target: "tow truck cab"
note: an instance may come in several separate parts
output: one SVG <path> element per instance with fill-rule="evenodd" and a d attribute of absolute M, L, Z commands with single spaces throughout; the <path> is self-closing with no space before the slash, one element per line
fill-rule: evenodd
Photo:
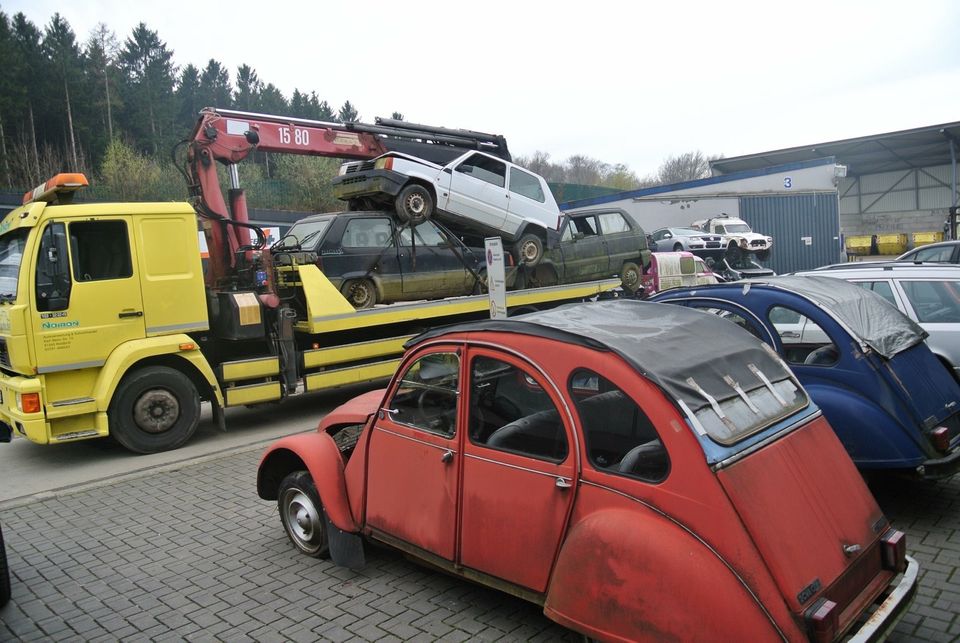
<path fill-rule="evenodd" d="M 10 212 L 0 226 L 0 435 L 13 431 L 42 444 L 107 435 L 107 411 L 113 393 L 124 370 L 148 352 L 155 364 L 179 360 L 195 363 L 198 376 L 213 381 L 213 373 L 200 374 L 197 345 L 186 333 L 209 328 L 194 210 L 186 203 L 72 204 L 68 195 L 88 183 L 82 174 L 60 174 L 24 196 L 24 205 Z"/>

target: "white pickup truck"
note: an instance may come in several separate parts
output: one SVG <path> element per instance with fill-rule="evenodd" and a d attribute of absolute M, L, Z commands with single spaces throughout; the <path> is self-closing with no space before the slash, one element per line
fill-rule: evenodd
<path fill-rule="evenodd" d="M 401 219 L 416 225 L 434 215 L 453 230 L 471 235 L 498 235 L 512 245 L 512 252 L 517 262 L 532 266 L 539 264 L 546 248 L 552 247 L 559 238 L 560 211 L 545 179 L 496 156 L 471 150 L 444 166 L 406 154 L 391 152 L 369 161 L 350 162 L 342 164 L 338 178 L 333 179 L 334 195 L 348 202 L 352 210 L 380 209 L 385 205 L 392 205 Z"/>
<path fill-rule="evenodd" d="M 741 219 L 723 214 L 704 220 L 693 222 L 691 227 L 713 234 L 722 234 L 727 244 L 728 254 L 754 252 L 759 260 L 765 260 L 769 255 L 773 241 L 772 237 L 767 236 L 753 232 L 749 225 Z"/>

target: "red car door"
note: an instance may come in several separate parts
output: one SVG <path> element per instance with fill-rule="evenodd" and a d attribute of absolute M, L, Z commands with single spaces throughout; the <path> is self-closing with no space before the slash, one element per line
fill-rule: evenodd
<path fill-rule="evenodd" d="M 576 492 L 576 444 L 557 390 L 530 366 L 506 354 L 482 349 L 471 349 L 464 370 L 469 379 L 468 431 L 463 442 L 463 477 L 461 501 L 459 564 L 539 592 L 544 592 Z"/>
<path fill-rule="evenodd" d="M 460 359 L 456 347 L 436 347 L 421 355 L 407 366 L 402 377 L 397 380 L 375 422 L 369 444 L 366 519 L 367 526 L 453 561 L 455 553 L 457 496 L 460 462 L 457 425 Z"/>

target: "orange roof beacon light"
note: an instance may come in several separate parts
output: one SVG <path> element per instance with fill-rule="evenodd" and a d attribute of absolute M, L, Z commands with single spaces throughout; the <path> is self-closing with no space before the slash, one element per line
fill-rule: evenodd
<path fill-rule="evenodd" d="M 25 205 L 37 201 L 68 203 L 72 198 L 72 193 L 80 188 L 88 186 L 88 181 L 83 173 L 60 173 L 33 189 L 25 193 L 21 204 Z"/>

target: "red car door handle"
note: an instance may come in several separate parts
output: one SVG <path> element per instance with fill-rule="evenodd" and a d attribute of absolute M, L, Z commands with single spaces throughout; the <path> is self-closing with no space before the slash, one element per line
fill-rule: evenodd
<path fill-rule="evenodd" d="M 566 478 L 560 477 L 556 477 L 555 487 L 562 489 L 568 489 L 572 487 L 572 482 Z"/>
<path fill-rule="evenodd" d="M 452 462 L 455 453 L 451 450 L 446 450 L 441 457 L 441 461 L 444 463 L 448 463 Z"/>

